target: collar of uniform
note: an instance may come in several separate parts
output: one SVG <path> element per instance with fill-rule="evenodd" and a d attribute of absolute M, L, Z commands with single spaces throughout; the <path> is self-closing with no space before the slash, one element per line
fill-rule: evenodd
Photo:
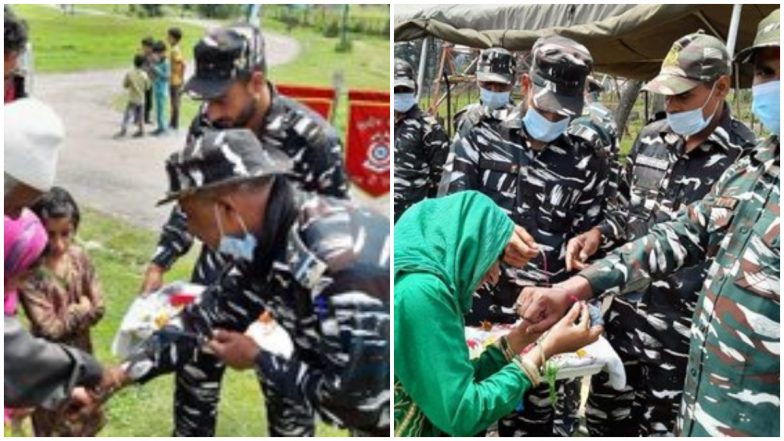
<path fill-rule="evenodd" d="M 510 103 L 503 107 L 498 109 L 491 110 L 486 106 L 482 106 L 484 113 L 497 120 L 501 120 L 502 121 L 508 119 L 509 116 L 514 114 L 516 107 L 513 102 L 510 101 Z"/>
<path fill-rule="evenodd" d="M 754 149 L 752 154 L 755 161 L 763 163 L 776 160 L 776 161 L 780 160 L 780 141 L 779 137 L 775 135 L 771 135 L 756 147 Z"/>
<path fill-rule="evenodd" d="M 262 124 L 258 129 L 254 131 L 258 134 L 272 135 L 274 137 L 277 132 L 284 131 L 285 127 L 280 122 L 280 116 L 286 113 L 287 109 L 283 100 L 280 99 L 282 96 L 271 82 L 267 81 L 267 85 L 270 92 L 270 106 Z"/>
<path fill-rule="evenodd" d="M 317 288 L 323 275 L 327 269 L 327 265 L 306 246 L 299 233 L 300 227 L 299 220 L 292 225 L 288 235 L 285 262 L 295 280 L 302 286 L 314 292 L 314 296 L 318 294 Z"/>
<path fill-rule="evenodd" d="M 717 145 L 725 151 L 731 150 L 730 133 L 734 132 L 733 125 L 734 119 L 731 112 L 729 103 L 725 101 L 723 111 L 720 117 L 720 121 L 716 128 L 709 136 L 706 142 L 710 142 L 714 145 Z M 719 127 L 723 129 L 723 133 L 719 133 L 717 130 Z"/>
<path fill-rule="evenodd" d="M 416 104 L 404 114 L 404 118 L 418 118 L 423 113 L 418 104 Z"/>

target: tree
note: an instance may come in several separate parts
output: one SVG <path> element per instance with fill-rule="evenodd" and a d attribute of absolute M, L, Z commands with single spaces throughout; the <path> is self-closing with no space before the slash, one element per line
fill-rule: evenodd
<path fill-rule="evenodd" d="M 643 85 L 643 82 L 638 80 L 628 80 L 624 86 L 620 94 L 618 106 L 615 113 L 616 123 L 618 127 L 619 136 L 622 137 L 626 132 L 627 121 L 639 93 Z"/>

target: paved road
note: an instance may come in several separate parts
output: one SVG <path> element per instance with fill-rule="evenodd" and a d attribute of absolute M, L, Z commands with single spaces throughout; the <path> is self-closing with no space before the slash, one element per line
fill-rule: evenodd
<path fill-rule="evenodd" d="M 161 137 L 115 140 L 111 138 L 118 130 L 121 113 L 111 108 L 111 99 L 118 94 L 124 70 L 112 70 L 59 74 L 39 75 L 36 79 L 34 95 L 51 105 L 63 119 L 66 129 L 66 142 L 59 161 L 57 182 L 71 191 L 80 202 L 104 212 L 119 216 L 134 224 L 158 230 L 167 217 L 170 207 L 155 208 L 154 203 L 166 190 L 167 184 L 163 164 L 170 153 L 182 147 L 185 136 L 184 132 Z M 268 59 L 271 65 L 292 61 L 300 50 L 296 40 L 283 36 L 267 34 Z M 355 190 L 357 199 L 386 214 L 389 210 L 389 198 L 369 199 Z"/>

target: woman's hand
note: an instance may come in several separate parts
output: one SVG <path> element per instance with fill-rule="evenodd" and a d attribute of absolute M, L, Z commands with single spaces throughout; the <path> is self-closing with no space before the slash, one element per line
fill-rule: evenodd
<path fill-rule="evenodd" d="M 534 258 L 539 252 L 538 246 L 532 236 L 522 227 L 515 225 L 510 239 L 503 252 L 503 262 L 511 266 L 520 268 L 526 265 L 530 259 Z"/>
<path fill-rule="evenodd" d="M 552 327 L 550 331 L 541 343 L 545 356 L 549 358 L 550 356 L 562 353 L 572 352 L 596 341 L 603 331 L 603 327 L 599 325 L 590 328 L 590 318 L 588 308 L 584 301 L 574 304 L 566 315 Z M 575 321 L 579 316 L 580 320 L 576 322 Z"/>
<path fill-rule="evenodd" d="M 507 340 L 512 350 L 519 355 L 526 347 L 537 340 L 542 333 L 540 332 L 533 332 L 529 331 L 529 327 L 525 320 L 522 320 L 519 325 L 513 328 L 507 335 Z"/>

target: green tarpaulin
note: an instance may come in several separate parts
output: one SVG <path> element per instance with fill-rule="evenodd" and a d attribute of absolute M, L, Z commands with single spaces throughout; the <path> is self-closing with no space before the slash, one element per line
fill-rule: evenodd
<path fill-rule="evenodd" d="M 395 41 L 407 41 L 430 36 L 457 44 L 481 48 L 498 46 L 517 51 L 529 50 L 537 38 L 544 35 L 559 34 L 573 39 L 585 45 L 592 53 L 597 71 L 632 79 L 649 80 L 658 73 L 662 60 L 675 40 L 684 35 L 701 29 L 726 42 L 729 31 L 733 5 L 505 5 L 501 6 L 473 5 L 434 6 L 418 8 L 406 7 L 399 14 L 396 7 L 395 28 Z M 742 6 L 736 47 L 736 52 L 752 43 L 758 22 L 779 5 L 747 5 Z M 748 72 L 743 72 L 741 85 L 750 84 Z"/>

